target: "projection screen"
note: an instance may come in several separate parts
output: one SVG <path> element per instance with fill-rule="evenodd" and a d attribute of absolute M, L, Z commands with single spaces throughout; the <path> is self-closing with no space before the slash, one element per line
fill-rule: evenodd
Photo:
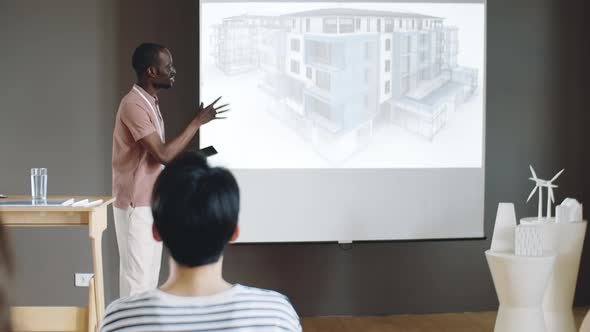
<path fill-rule="evenodd" d="M 483 236 L 484 182 L 486 1 L 380 2 L 342 2 L 226 1 L 204 0 L 199 5 L 199 76 L 201 101 L 208 103 L 222 95 L 221 103 L 231 103 L 228 117 L 205 125 L 200 132 L 200 147 L 213 145 L 220 154 L 210 158 L 211 163 L 231 169 L 237 177 L 241 191 L 240 242 L 306 242 L 478 238 Z"/>

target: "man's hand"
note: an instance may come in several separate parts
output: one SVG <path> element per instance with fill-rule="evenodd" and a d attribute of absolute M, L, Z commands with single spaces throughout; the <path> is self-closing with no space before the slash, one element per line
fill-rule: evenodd
<path fill-rule="evenodd" d="M 204 105 L 201 101 L 199 108 L 195 117 L 195 119 L 198 123 L 202 125 L 207 123 L 214 119 L 225 119 L 225 116 L 217 116 L 230 110 L 225 108 L 230 104 L 226 104 L 216 107 L 215 104 L 220 100 L 221 96 L 204 108 Z"/>

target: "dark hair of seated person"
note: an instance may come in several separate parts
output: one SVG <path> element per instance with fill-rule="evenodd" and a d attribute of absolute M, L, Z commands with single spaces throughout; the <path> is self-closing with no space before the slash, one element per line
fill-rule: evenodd
<path fill-rule="evenodd" d="M 209 166 L 205 158 L 196 152 L 185 152 L 176 158 L 162 171 L 155 184 L 152 199 L 152 210 L 154 221 L 154 225 L 164 245 L 169 251 L 172 257 L 178 264 L 189 267 L 197 267 L 217 262 L 222 255 L 225 247 L 234 233 L 238 220 L 240 195 L 238 185 L 233 175 L 225 168 Z"/>

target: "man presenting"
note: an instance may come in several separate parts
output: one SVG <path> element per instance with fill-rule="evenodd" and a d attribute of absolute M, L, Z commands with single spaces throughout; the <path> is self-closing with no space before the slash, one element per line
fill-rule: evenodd
<path fill-rule="evenodd" d="M 120 297 L 155 288 L 158 282 L 162 249 L 162 245 L 154 240 L 151 232 L 153 220 L 150 208 L 150 201 L 154 183 L 164 166 L 184 150 L 201 126 L 214 119 L 223 118 L 216 115 L 227 111 L 222 109 L 228 105 L 214 106 L 219 99 L 206 107 L 201 103 L 194 117 L 183 131 L 169 142 L 165 141 L 164 123 L 158 104 L 157 93 L 162 89 L 168 89 L 173 86 L 176 73 L 170 51 L 161 45 L 150 43 L 143 43 L 136 48 L 132 57 L 132 65 L 137 77 L 137 82 L 121 101 L 116 117 L 113 135 L 112 166 L 112 181 L 113 195 L 117 197 L 114 206 L 114 217 L 120 261 Z"/>

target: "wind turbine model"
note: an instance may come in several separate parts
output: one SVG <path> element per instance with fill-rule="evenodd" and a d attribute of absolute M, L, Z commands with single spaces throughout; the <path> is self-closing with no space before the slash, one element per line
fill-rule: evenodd
<path fill-rule="evenodd" d="M 560 171 L 550 180 L 539 179 L 536 174 L 532 166 L 529 165 L 532 174 L 532 178 L 528 178 L 535 182 L 535 186 L 529 196 L 527 202 L 529 201 L 538 189 L 539 193 L 538 214 L 538 221 L 541 222 L 542 216 L 542 188 L 546 187 L 548 191 L 547 196 L 547 216 L 546 214 L 547 221 L 551 216 L 551 203 L 554 202 L 554 197 L 553 188 L 557 188 L 558 186 L 552 183 L 564 172 L 564 168 Z"/>

